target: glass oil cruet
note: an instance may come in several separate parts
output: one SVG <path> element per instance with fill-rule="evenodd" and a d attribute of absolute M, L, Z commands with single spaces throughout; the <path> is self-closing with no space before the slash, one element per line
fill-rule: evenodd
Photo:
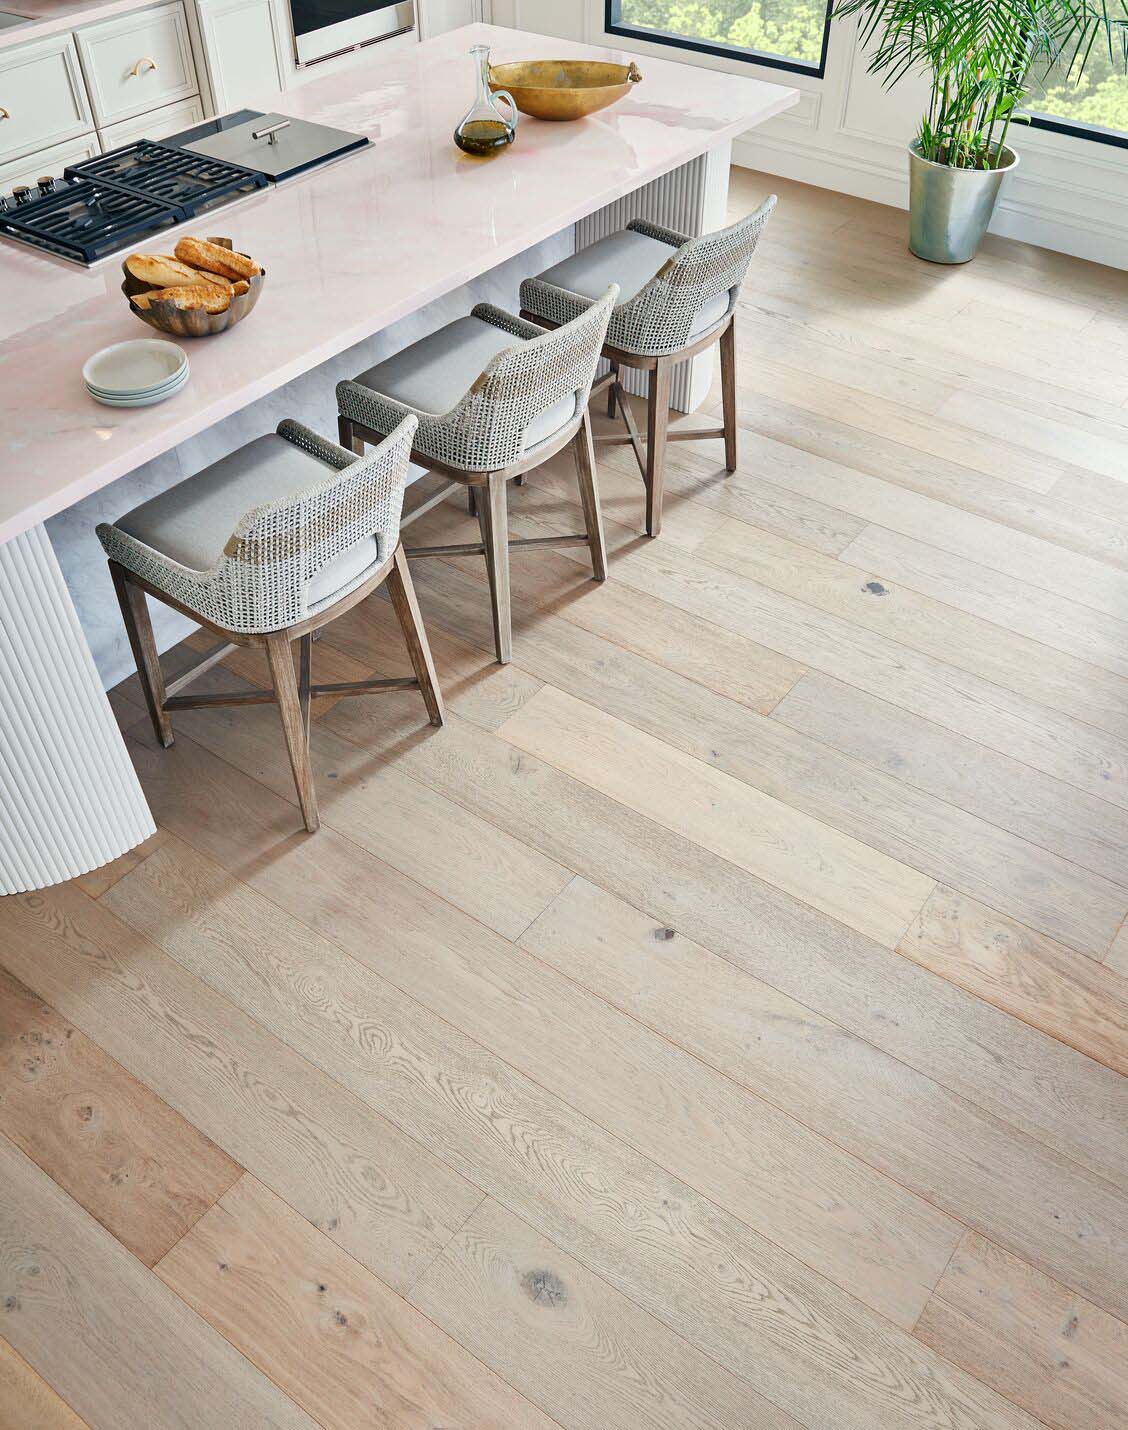
<path fill-rule="evenodd" d="M 503 88 L 491 94 L 490 83 L 489 46 L 475 45 L 468 51 L 477 64 L 477 94 L 473 105 L 456 127 L 454 137 L 456 145 L 467 154 L 480 157 L 491 155 L 504 149 L 515 137 L 517 125 L 517 109 L 511 95 Z M 510 107 L 510 118 L 506 118 L 496 102 L 503 98 Z"/>

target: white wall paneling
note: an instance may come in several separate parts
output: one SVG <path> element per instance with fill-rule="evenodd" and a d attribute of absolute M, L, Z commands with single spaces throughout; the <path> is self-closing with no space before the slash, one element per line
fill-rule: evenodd
<path fill-rule="evenodd" d="M 764 124 L 733 144 L 735 163 L 895 206 L 908 207 L 908 172 L 905 148 L 915 131 L 922 107 L 923 80 L 907 80 L 890 92 L 868 73 L 853 21 L 835 21 L 832 25 L 825 78 L 816 78 L 605 34 L 603 0 L 493 0 L 496 21 L 606 45 L 799 87 L 804 97 L 797 108 Z M 1018 171 L 1006 181 L 991 231 L 1122 268 L 1128 268 L 1128 155 L 1124 150 L 1088 140 L 1016 125 L 1011 138 L 1022 159 Z"/>
<path fill-rule="evenodd" d="M 0 895 L 22 892 L 72 878 L 112 860 L 153 834 L 155 827 L 97 673 L 45 529 L 40 525 L 0 546 Z"/>

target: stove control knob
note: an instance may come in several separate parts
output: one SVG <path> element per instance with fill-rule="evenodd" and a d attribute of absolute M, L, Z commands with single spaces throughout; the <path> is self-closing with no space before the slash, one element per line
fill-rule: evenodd
<path fill-rule="evenodd" d="M 18 206 L 19 205 L 27 202 L 30 197 L 30 187 L 27 185 L 21 185 L 14 188 L 12 192 L 12 196 Z"/>

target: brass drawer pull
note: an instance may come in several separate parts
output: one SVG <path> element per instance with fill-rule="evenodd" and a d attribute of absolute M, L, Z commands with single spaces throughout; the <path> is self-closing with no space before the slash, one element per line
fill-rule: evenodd
<path fill-rule="evenodd" d="M 141 77 L 144 73 L 156 71 L 158 67 L 156 62 L 152 57 L 144 56 L 133 65 L 129 72 L 129 77 Z"/>
<path fill-rule="evenodd" d="M 0 105 L 0 121 L 10 119 L 10 112 L 4 107 Z"/>

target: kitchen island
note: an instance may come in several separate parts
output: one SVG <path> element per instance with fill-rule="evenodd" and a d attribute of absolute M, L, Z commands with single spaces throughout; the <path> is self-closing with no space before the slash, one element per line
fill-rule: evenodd
<path fill-rule="evenodd" d="M 449 320 L 481 295 L 514 307 L 519 276 L 641 214 L 689 232 L 723 223 L 730 140 L 796 102 L 794 89 L 653 59 L 643 61 L 644 83 L 613 109 L 571 125 L 523 119 L 513 148 L 489 163 L 468 159 L 451 144 L 451 130 L 472 99 L 471 43 L 487 43 L 497 59 L 579 56 L 624 59 L 624 54 L 487 26 L 473 26 L 326 78 L 272 101 L 274 110 L 368 135 L 370 147 L 141 245 L 166 252 L 185 229 L 227 236 L 266 267 L 267 285 L 253 317 L 222 336 L 185 343 L 193 369 L 188 386 L 164 404 L 135 410 L 101 408 L 85 393 L 80 372 L 83 359 L 106 345 L 145 334 L 122 299 L 117 258 L 83 269 L 5 241 L 0 244 L 0 725 L 0 893 L 75 876 L 124 852 L 152 832 L 152 823 L 102 689 L 124 673 L 118 662 L 91 654 L 89 633 L 117 615 L 88 562 L 95 519 L 115 516 L 291 415 L 333 433 L 332 383 Z M 680 405 L 693 405 L 692 374 L 683 380 Z M 165 630 L 164 646 L 183 632 Z"/>

